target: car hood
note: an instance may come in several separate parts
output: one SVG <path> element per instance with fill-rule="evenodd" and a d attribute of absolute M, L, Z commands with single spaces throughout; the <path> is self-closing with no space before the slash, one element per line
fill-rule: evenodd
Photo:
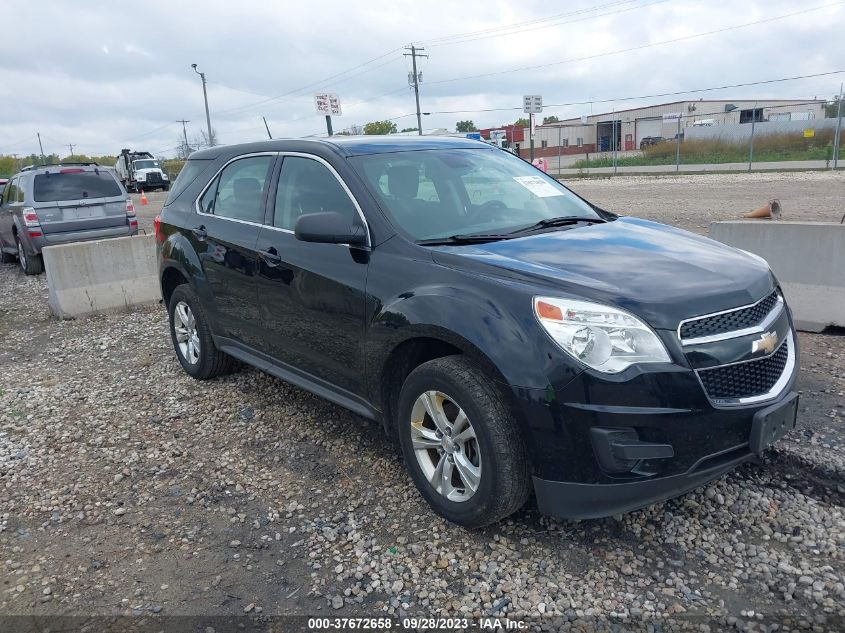
<path fill-rule="evenodd" d="M 446 246 L 433 249 L 433 257 L 439 264 L 538 284 L 544 287 L 536 292 L 576 297 L 617 306 L 643 318 L 653 327 L 675 329 L 682 319 L 754 303 L 772 290 L 776 282 L 765 262 L 757 257 L 720 243 L 673 227 L 635 218 L 620 218 L 611 222 L 531 235 L 521 238 L 477 245 Z"/>

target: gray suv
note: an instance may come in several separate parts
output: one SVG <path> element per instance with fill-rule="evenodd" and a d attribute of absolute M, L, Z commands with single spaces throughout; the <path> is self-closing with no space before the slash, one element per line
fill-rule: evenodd
<path fill-rule="evenodd" d="M 26 275 L 34 275 L 43 272 L 42 247 L 71 242 L 137 235 L 138 225 L 133 202 L 112 171 L 95 163 L 65 164 L 27 167 L 10 179 L 3 192 L 0 204 L 0 259 L 6 264 L 17 258 Z"/>

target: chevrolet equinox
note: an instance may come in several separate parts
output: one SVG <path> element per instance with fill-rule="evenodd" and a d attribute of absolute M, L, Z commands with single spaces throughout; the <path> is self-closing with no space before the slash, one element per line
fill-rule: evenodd
<path fill-rule="evenodd" d="M 155 223 L 161 287 L 176 355 L 184 370 L 198 380 L 218 376 L 240 361 L 310 391 L 380 424 L 398 441 L 412 480 L 435 512 L 464 526 L 482 526 L 514 513 L 534 493 L 540 512 L 566 518 L 593 518 L 628 511 L 689 491 L 758 456 L 795 425 L 797 348 L 791 317 L 776 279 L 762 258 L 672 227 L 604 211 L 514 155 L 478 141 L 455 138 L 335 137 L 323 140 L 280 140 L 208 149 L 190 156 Z"/>

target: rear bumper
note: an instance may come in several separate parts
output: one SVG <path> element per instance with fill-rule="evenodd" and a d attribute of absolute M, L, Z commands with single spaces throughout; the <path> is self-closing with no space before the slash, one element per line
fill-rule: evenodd
<path fill-rule="evenodd" d="M 77 242 L 131 236 L 138 234 L 138 227 L 124 226 L 112 227 L 101 229 L 45 234 L 41 237 L 34 238 L 30 238 L 33 254 L 39 253 L 43 247 L 48 246 Z"/>

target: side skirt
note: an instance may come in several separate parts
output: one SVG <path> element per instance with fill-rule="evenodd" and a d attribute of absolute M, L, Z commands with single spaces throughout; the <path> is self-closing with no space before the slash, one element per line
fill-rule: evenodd
<path fill-rule="evenodd" d="M 299 387 L 368 419 L 375 420 L 381 420 L 381 412 L 364 399 L 346 390 L 337 387 L 319 378 L 273 359 L 264 354 L 230 338 L 214 336 L 214 342 L 219 350 L 268 374 Z"/>

